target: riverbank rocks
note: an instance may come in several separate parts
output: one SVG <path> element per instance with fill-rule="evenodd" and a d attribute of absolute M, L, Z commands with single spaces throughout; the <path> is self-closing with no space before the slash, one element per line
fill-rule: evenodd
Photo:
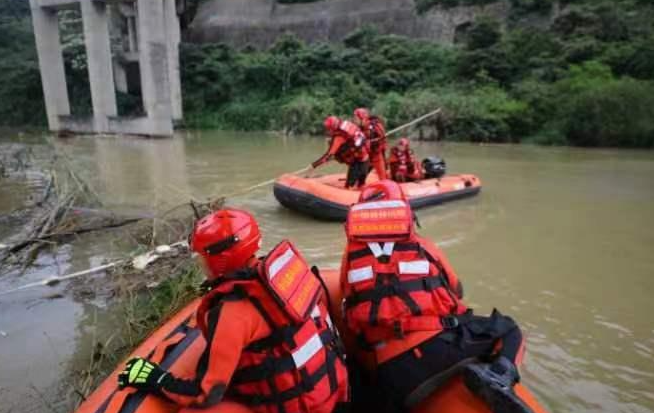
<path fill-rule="evenodd" d="M 444 43 L 454 43 L 458 31 L 464 31 L 479 15 L 487 15 L 504 21 L 510 9 L 508 2 L 502 1 L 481 6 L 460 6 L 449 8 L 435 7 L 421 15 L 416 12 L 414 0 L 325 0 L 309 3 L 279 4 L 271 0 L 208 0 L 200 5 L 195 18 L 187 33 L 187 39 L 193 42 L 220 42 L 239 47 L 250 46 L 261 48 L 271 45 L 280 35 L 289 32 L 308 42 L 339 41 L 354 30 L 366 25 L 374 25 L 381 33 L 403 35 L 408 37 L 430 39 Z"/>

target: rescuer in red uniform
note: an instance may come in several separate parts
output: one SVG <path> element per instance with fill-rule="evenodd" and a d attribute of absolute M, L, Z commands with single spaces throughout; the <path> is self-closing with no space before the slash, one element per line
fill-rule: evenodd
<path fill-rule="evenodd" d="M 387 141 L 385 126 L 381 118 L 375 116 L 371 116 L 369 112 L 366 108 L 359 108 L 354 111 L 354 117 L 355 121 L 367 138 L 370 144 L 370 159 L 372 166 L 380 180 L 387 179 L 386 157 Z"/>
<path fill-rule="evenodd" d="M 348 169 L 346 181 L 346 189 L 354 186 L 359 187 L 364 185 L 368 174 L 370 165 L 369 160 L 369 144 L 365 136 L 359 128 L 354 123 L 347 121 L 343 121 L 336 116 L 331 116 L 325 119 L 324 126 L 330 137 L 329 147 L 326 153 L 310 165 L 313 169 L 335 158 L 340 163 L 348 165 Z"/>
<path fill-rule="evenodd" d="M 519 379 L 516 364 L 522 356 L 523 344 L 521 331 L 513 320 L 496 311 L 489 317 L 476 316 L 462 303 L 463 289 L 452 267 L 435 244 L 415 233 L 413 214 L 398 184 L 387 180 L 368 185 L 362 191 L 359 203 L 351 207 L 346 224 L 347 244 L 341 267 L 341 285 L 344 295 L 345 324 L 350 333 L 355 336 L 363 354 L 373 355 L 376 362 L 376 385 L 389 411 L 404 411 L 422 401 L 454 373 L 463 372 L 465 383 L 472 392 L 482 398 L 494 413 L 532 412 L 514 393 L 513 386 Z"/>
<path fill-rule="evenodd" d="M 208 283 L 212 288 L 204 298 L 197 311 L 197 321 L 208 343 L 197 369 L 195 380 L 180 379 L 141 357 L 129 361 L 119 380 L 120 387 L 133 387 L 157 393 L 180 405 L 198 408 L 210 408 L 224 400 L 241 403 L 257 413 L 333 413 L 345 408 L 349 395 L 346 369 L 338 336 L 333 328 L 320 282 L 295 247 L 288 241 L 281 242 L 264 258 L 256 258 L 261 240 L 258 224 L 248 212 L 225 208 L 198 221 L 190 240 L 191 249 L 199 255 L 206 272 Z"/>
<path fill-rule="evenodd" d="M 391 149 L 391 153 L 389 161 L 390 165 L 392 179 L 397 182 L 407 182 L 421 179 L 423 176 L 421 164 L 417 161 L 413 152 L 410 147 L 408 138 L 401 138 L 398 142 L 398 144 Z"/>

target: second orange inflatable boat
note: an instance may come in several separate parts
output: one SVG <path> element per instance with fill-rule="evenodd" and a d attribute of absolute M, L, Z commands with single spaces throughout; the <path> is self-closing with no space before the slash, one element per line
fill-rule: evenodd
<path fill-rule="evenodd" d="M 358 201 L 359 195 L 359 189 L 344 189 L 345 174 L 333 174 L 312 178 L 307 178 L 292 174 L 285 174 L 277 179 L 274 186 L 274 194 L 277 200 L 285 207 L 323 220 L 344 221 L 350 206 Z M 475 195 L 481 190 L 481 182 L 477 176 L 469 174 L 461 175 L 447 175 L 443 177 L 399 184 L 410 202 L 412 209 L 417 209 Z M 376 175 L 372 172 L 366 181 L 370 183 L 377 180 Z"/>
<path fill-rule="evenodd" d="M 146 357 L 159 364 L 165 369 L 182 378 L 193 378 L 197 364 L 206 344 L 202 334 L 195 324 L 195 312 L 200 300 L 194 301 L 165 323 L 140 345 L 129 357 Z M 119 390 L 117 384 L 117 376 L 123 369 L 124 363 L 120 363 L 118 367 L 79 407 L 75 413 L 250 413 L 249 409 L 236 403 L 224 402 L 208 410 L 181 409 L 162 398 L 132 389 Z M 492 413 L 483 403 L 469 392 L 460 378 L 455 377 L 412 411 L 412 413 Z M 334 310 L 339 312 L 341 298 L 338 285 L 339 272 L 332 270 L 321 272 L 329 289 Z M 516 391 L 535 413 L 548 413 L 522 384 L 516 384 Z M 341 319 L 340 314 L 334 314 L 337 324 Z"/>

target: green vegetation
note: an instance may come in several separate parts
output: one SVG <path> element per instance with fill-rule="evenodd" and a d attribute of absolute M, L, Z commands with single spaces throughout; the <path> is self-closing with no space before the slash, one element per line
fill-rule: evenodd
<path fill-rule="evenodd" d="M 323 1 L 321 0 L 275 0 L 276 2 L 281 4 L 282 3 L 290 4 L 293 3 L 307 3 L 319 1 Z"/>
<path fill-rule="evenodd" d="M 448 8 L 459 6 L 485 5 L 488 4 L 495 3 L 499 0 L 415 0 L 416 9 L 419 13 L 423 13 L 429 10 L 434 7 L 439 6 L 443 7 Z M 522 0 L 516 0 L 519 1 L 524 1 Z M 540 0 L 533 0 L 538 1 Z"/>
<path fill-rule="evenodd" d="M 82 370 L 72 370 L 69 375 L 67 386 L 74 390 L 75 398 L 88 396 L 115 368 L 122 361 L 151 333 L 164 322 L 182 309 L 193 299 L 199 296 L 199 286 L 204 277 L 195 265 L 181 267 L 155 288 L 138 292 L 128 287 L 123 291 L 119 291 L 113 303 L 112 316 L 107 321 L 111 324 L 95 330 L 107 333 L 99 336 L 93 335 L 90 340 L 90 348 L 84 350 L 90 354 L 82 356 L 89 361 L 83 365 L 89 366 Z M 94 325 L 96 321 L 89 321 Z"/>
<path fill-rule="evenodd" d="M 461 42 L 454 46 L 439 45 L 433 42 L 379 34 L 369 26 L 348 35 L 342 43 L 307 45 L 291 36 L 282 36 L 270 50 L 237 50 L 221 44 L 184 44 L 182 48 L 182 76 L 187 127 L 250 130 L 274 129 L 298 133 L 321 133 L 321 119 L 328 114 L 349 115 L 356 106 L 368 106 L 388 120 L 390 128 L 440 106 L 444 108 L 444 116 L 439 126 L 447 139 L 487 142 L 529 142 L 594 146 L 654 147 L 654 4 L 647 0 L 566 0 L 556 18 L 550 19 L 554 1 L 545 0 L 511 0 L 511 16 L 503 23 L 483 16 L 461 34 Z M 8 50 L 12 58 L 1 61 L 15 72 L 8 82 L 6 74 L 0 81 L 0 114 L 4 123 L 44 122 L 34 50 L 24 50 L 30 41 L 5 43 L 7 30 L 30 37 L 29 30 L 19 31 L 20 20 L 13 19 L 11 24 L 0 27 L 0 52 Z M 483 0 L 435 0 L 444 5 L 487 3 Z M 84 74 L 79 72 L 69 87 L 73 90 Z M 17 63 L 18 54 L 32 56 Z M 528 24 L 535 19 L 542 24 Z"/>
<path fill-rule="evenodd" d="M 5 0 L 0 0 L 0 125 L 43 125 L 45 121 L 45 110 L 43 101 L 39 69 L 35 50 L 31 22 L 25 17 L 29 15 L 29 2 Z"/>

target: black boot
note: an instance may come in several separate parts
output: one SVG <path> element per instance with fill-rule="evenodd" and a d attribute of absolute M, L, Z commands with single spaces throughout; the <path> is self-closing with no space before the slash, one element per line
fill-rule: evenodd
<path fill-rule="evenodd" d="M 517 396 L 512 387 L 519 381 L 519 375 L 515 366 L 510 360 L 504 357 L 501 357 L 491 364 L 483 363 L 474 363 L 469 365 L 464 369 L 463 374 L 464 383 L 471 392 L 482 399 L 491 409 L 495 413 L 533 413 L 533 410 Z"/>

